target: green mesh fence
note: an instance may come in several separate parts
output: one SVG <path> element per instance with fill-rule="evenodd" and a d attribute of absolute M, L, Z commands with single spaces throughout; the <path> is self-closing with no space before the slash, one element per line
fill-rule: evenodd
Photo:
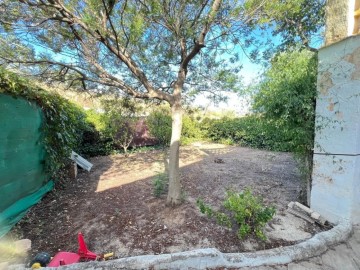
<path fill-rule="evenodd" d="M 26 212 L 30 207 L 38 202 L 45 193 L 52 189 L 53 183 L 48 181 L 48 175 L 44 172 L 45 149 L 41 142 L 41 126 L 43 119 L 42 111 L 34 104 L 20 98 L 14 98 L 4 94 L 0 94 L 0 194 L 1 198 L 0 203 L 0 237 L 7 233 L 11 228 Z"/>

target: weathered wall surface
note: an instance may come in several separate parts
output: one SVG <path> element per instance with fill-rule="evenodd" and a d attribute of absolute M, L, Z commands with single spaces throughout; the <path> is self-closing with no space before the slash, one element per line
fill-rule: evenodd
<path fill-rule="evenodd" d="M 316 130 L 314 156 L 314 162 L 311 199 L 311 207 L 331 221 L 336 222 L 344 218 L 350 219 L 355 223 L 360 223 L 360 36 L 353 36 L 319 50 L 318 93 L 316 112 Z"/>
<path fill-rule="evenodd" d="M 326 7 L 326 20 L 325 41 L 326 45 L 331 44 L 345 38 L 351 35 L 353 31 L 354 25 L 353 21 L 354 21 L 353 15 L 355 3 L 355 0 L 328 0 Z"/>

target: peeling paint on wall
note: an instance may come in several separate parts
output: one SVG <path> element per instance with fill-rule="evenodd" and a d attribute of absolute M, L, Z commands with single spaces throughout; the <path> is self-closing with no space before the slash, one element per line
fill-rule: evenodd
<path fill-rule="evenodd" d="M 329 220 L 335 223 L 344 218 L 351 219 L 353 223 L 360 223 L 360 213 L 359 209 L 360 201 L 360 97 L 360 35 L 350 37 L 324 48 L 320 49 L 319 54 L 318 81 L 318 95 L 316 109 L 316 128 L 314 154 L 314 164 L 312 178 L 311 207 Z"/>
<path fill-rule="evenodd" d="M 354 69 L 351 75 L 351 79 L 354 80 L 360 80 L 360 48 L 358 48 L 351 54 L 346 55 L 344 58 L 344 60 L 348 61 L 348 62 L 353 64 L 354 65 Z"/>
<path fill-rule="evenodd" d="M 329 91 L 330 88 L 334 86 L 334 84 L 331 77 L 331 73 L 327 71 L 321 75 L 318 81 L 318 91 L 323 95 L 327 95 Z"/>

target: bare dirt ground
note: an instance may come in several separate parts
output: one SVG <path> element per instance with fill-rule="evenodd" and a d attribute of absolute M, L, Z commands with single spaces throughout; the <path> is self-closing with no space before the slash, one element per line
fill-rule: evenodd
<path fill-rule="evenodd" d="M 166 193 L 159 198 L 153 197 L 153 180 L 159 172 L 164 172 L 164 160 L 162 151 L 158 150 L 132 154 L 128 157 L 121 155 L 98 157 L 89 160 L 95 165 L 90 173 L 81 172 L 77 180 L 67 181 L 65 186 L 50 193 L 37 205 L 31 209 L 25 218 L 9 234 L 21 238 L 27 238 L 32 240 L 31 256 L 41 251 L 46 251 L 53 255 L 58 251 L 77 251 L 77 232 L 82 232 L 90 250 L 100 254 L 106 252 L 115 251 L 116 257 L 177 252 L 199 248 L 214 247 L 223 252 L 237 252 L 270 248 L 291 244 L 309 237 L 320 229 L 315 225 L 307 224 L 301 220 L 296 220 L 284 212 L 289 201 L 298 201 L 302 186 L 295 162 L 290 154 L 264 151 L 240 147 L 198 143 L 194 145 L 181 148 L 181 177 L 184 202 L 176 208 L 165 207 Z M 237 238 L 236 231 L 223 228 L 200 213 L 196 205 L 196 199 L 200 197 L 213 206 L 220 206 L 227 189 L 240 191 L 245 187 L 249 187 L 258 195 L 263 195 L 265 203 L 276 205 L 277 215 L 266 230 L 269 239 L 265 242 L 250 238 L 245 241 Z"/>

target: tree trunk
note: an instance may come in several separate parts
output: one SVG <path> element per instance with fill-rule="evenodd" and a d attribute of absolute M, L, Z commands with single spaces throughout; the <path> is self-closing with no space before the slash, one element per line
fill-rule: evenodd
<path fill-rule="evenodd" d="M 167 205 L 177 205 L 181 203 L 181 187 L 179 173 L 179 150 L 181 133 L 182 125 L 182 117 L 183 113 L 182 108 L 180 102 L 177 102 L 171 106 L 172 114 L 172 131 L 170 148 L 169 167 L 169 186 L 167 200 Z"/>

